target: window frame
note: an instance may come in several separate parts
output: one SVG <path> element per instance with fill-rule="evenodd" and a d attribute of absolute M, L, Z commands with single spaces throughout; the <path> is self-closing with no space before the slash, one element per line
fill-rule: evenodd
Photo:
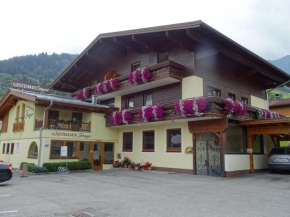
<path fill-rule="evenodd" d="M 115 143 L 113 142 L 105 142 L 103 143 L 104 147 L 103 150 L 104 148 L 103 155 L 103 164 L 113 164 L 115 159 L 114 152 L 115 154 Z M 111 162 L 105 162 L 105 148 L 106 144 L 112 144 L 113 146 L 113 151 L 112 149 L 113 155 L 113 161 Z"/>
<path fill-rule="evenodd" d="M 7 143 L 6 150 L 6 154 L 9 154 L 10 150 L 10 143 Z"/>
<path fill-rule="evenodd" d="M 30 156 L 30 151 L 32 144 L 34 146 L 33 149 L 33 153 L 35 153 L 35 147 L 39 148 L 38 147 L 37 144 L 34 140 L 32 143 L 31 141 L 28 151 L 28 157 L 27 158 L 39 159 L 38 158 L 38 150 L 37 152 L 37 156 L 31 155 Z"/>
<path fill-rule="evenodd" d="M 147 105 L 146 104 L 146 100 L 148 95 L 152 95 L 152 104 L 150 105 L 153 105 L 153 93 L 151 92 L 147 92 L 149 93 L 144 93 L 143 96 L 143 106 Z"/>
<path fill-rule="evenodd" d="M 246 105 L 249 105 L 249 101 L 247 97 L 241 97 L 242 104 L 245 99 L 247 103 L 243 103 Z"/>
<path fill-rule="evenodd" d="M 131 72 L 137 71 L 141 71 L 141 65 L 141 61 L 137 61 L 137 62 L 131 64 Z M 140 69 L 140 70 L 134 70 L 135 67 L 139 65 Z"/>
<path fill-rule="evenodd" d="M 130 97 L 126 97 L 126 107 L 127 109 L 132 108 L 134 108 L 134 96 L 128 96 Z M 132 99 L 133 99 L 133 107 L 130 107 L 129 104 L 129 100 Z"/>
<path fill-rule="evenodd" d="M 134 132 L 132 131 L 125 131 L 127 132 L 122 132 L 122 152 L 133 152 L 134 138 Z M 132 149 L 131 150 L 129 149 L 125 149 L 124 146 L 124 134 L 132 134 Z"/>
<path fill-rule="evenodd" d="M 211 86 L 207 86 L 207 96 L 210 97 L 217 98 L 221 98 L 222 94 L 221 95 L 221 90 L 217 88 Z M 217 91 L 219 94 L 219 96 L 209 96 L 208 94 L 210 89 L 214 90 L 212 91 Z"/>
<path fill-rule="evenodd" d="M 6 147 L 6 143 L 3 143 L 2 152 L 2 154 L 5 154 Z"/>
<path fill-rule="evenodd" d="M 144 153 L 155 153 L 156 137 L 156 133 L 155 131 L 157 130 L 153 129 L 149 129 L 147 130 L 142 130 L 142 138 L 141 142 L 142 141 L 141 143 L 142 147 L 141 152 Z M 152 149 L 144 149 L 144 137 L 145 139 L 144 134 L 145 133 L 147 132 L 154 132 L 154 148 Z"/>
<path fill-rule="evenodd" d="M 228 92 L 228 98 L 233 99 L 235 102 L 236 98 L 236 94 L 234 94 L 230 92 Z"/>
<path fill-rule="evenodd" d="M 172 128 L 167 128 L 166 131 L 166 152 L 169 153 L 182 153 L 182 128 L 180 127 L 176 127 Z M 180 130 L 180 148 L 170 148 L 169 145 L 169 131 L 173 131 L 171 130 Z"/>
<path fill-rule="evenodd" d="M 10 155 L 13 155 L 14 153 L 14 143 L 11 143 Z"/>
<path fill-rule="evenodd" d="M 49 159 L 61 159 L 59 158 L 64 159 L 79 159 L 80 146 L 80 142 L 86 142 L 84 141 L 65 140 L 60 140 L 54 139 L 50 141 L 50 148 Z M 71 156 L 63 157 L 59 156 L 57 157 L 53 157 L 51 156 L 52 144 L 54 142 L 62 142 L 62 145 L 60 146 L 67 146 L 66 143 L 69 142 L 76 142 L 77 144 L 76 156 Z M 61 153 L 60 154 L 61 156 Z"/>

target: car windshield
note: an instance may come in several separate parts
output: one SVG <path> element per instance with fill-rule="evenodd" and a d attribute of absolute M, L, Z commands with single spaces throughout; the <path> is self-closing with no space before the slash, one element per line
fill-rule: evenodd
<path fill-rule="evenodd" d="M 273 150 L 272 148 L 271 154 L 290 154 L 290 149 L 288 148 L 274 148 Z"/>

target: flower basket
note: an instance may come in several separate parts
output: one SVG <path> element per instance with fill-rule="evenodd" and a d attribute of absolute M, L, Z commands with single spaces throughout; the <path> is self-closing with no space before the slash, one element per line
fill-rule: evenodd
<path fill-rule="evenodd" d="M 281 118 L 281 114 L 276 112 L 274 112 L 264 109 L 257 109 L 257 118 L 260 119 L 268 119 Z"/>
<path fill-rule="evenodd" d="M 118 89 L 119 85 L 117 80 L 113 78 L 112 79 L 98 83 L 95 87 L 94 90 L 95 94 L 102 94 Z"/>
<path fill-rule="evenodd" d="M 201 116 L 206 111 L 208 103 L 208 98 L 206 97 L 196 97 L 198 98 L 180 100 L 176 102 L 175 103 L 174 105 L 176 113 L 183 117 Z"/>
<path fill-rule="evenodd" d="M 145 106 L 141 107 L 138 113 L 139 119 L 145 122 L 149 122 L 151 120 L 159 121 L 160 119 L 161 121 L 164 116 L 164 106 L 160 104 L 155 104 L 157 105 L 149 106 Z"/>
<path fill-rule="evenodd" d="M 132 84 L 138 84 L 144 82 L 142 83 L 146 83 L 151 79 L 152 75 L 151 74 L 145 66 L 141 71 L 135 71 L 130 73 L 129 78 L 129 83 Z"/>
<path fill-rule="evenodd" d="M 223 100 L 224 105 L 223 112 L 227 117 L 231 117 L 232 115 L 236 115 L 245 116 L 247 111 L 247 108 L 245 104 L 237 100 L 235 102 L 233 99 L 229 98 Z"/>
<path fill-rule="evenodd" d="M 79 100 L 86 99 L 90 97 L 90 92 L 88 88 L 84 88 L 79 90 L 78 91 L 76 95 L 76 99 Z"/>
<path fill-rule="evenodd" d="M 130 124 L 132 121 L 132 116 L 129 110 L 127 109 L 123 109 L 125 110 L 117 111 L 113 112 L 110 117 L 110 120 L 111 124 L 115 125 L 115 126 L 123 124 Z"/>

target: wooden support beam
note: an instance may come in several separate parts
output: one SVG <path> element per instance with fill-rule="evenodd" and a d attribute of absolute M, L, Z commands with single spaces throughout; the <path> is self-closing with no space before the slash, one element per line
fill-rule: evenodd
<path fill-rule="evenodd" d="M 127 49 L 129 49 L 137 53 L 140 53 L 140 48 L 137 46 L 132 44 L 132 43 L 124 41 L 124 40 L 119 37 L 114 37 L 114 42 L 126 48 Z"/>
<path fill-rule="evenodd" d="M 116 52 L 120 53 L 121 55 L 126 54 L 126 49 L 122 46 L 118 44 L 113 41 L 111 41 L 108 39 L 101 38 L 100 41 L 100 43 L 105 45 L 109 47 Z"/>
<path fill-rule="evenodd" d="M 159 50 L 157 49 L 157 45 L 156 47 L 152 42 L 147 41 L 149 40 L 142 39 L 136 35 L 132 35 L 132 40 L 136 43 L 141 45 L 148 49 L 157 53 L 159 53 Z"/>
<path fill-rule="evenodd" d="M 86 54 L 86 56 L 92 59 L 94 59 L 103 64 L 108 64 L 111 62 L 106 60 L 100 55 L 95 53 L 93 53 L 88 51 Z"/>
<path fill-rule="evenodd" d="M 250 154 L 249 152 L 249 156 L 250 172 L 253 173 L 254 171 L 254 163 L 253 156 L 253 152 L 252 150 Z M 252 135 L 248 135 L 248 147 L 249 149 L 253 149 L 253 137 Z"/>
<path fill-rule="evenodd" d="M 255 63 L 254 63 L 238 54 L 237 52 L 233 51 L 228 48 L 223 46 L 212 40 L 207 38 L 206 36 L 199 33 L 198 30 L 194 29 L 187 29 L 186 32 L 188 37 L 195 41 L 196 41 L 210 48 L 214 48 L 218 50 L 223 54 L 232 59 L 243 64 L 244 65 L 251 68 L 254 68 L 259 72 L 275 81 L 280 82 L 284 82 L 286 81 L 282 78 L 267 70 Z"/>
<path fill-rule="evenodd" d="M 264 134 L 268 135 L 283 134 L 290 134 L 290 126 L 274 126 L 270 127 L 260 127 L 252 128 L 248 128 L 248 134 L 251 135 L 257 135 Z"/>
<path fill-rule="evenodd" d="M 194 51 L 198 50 L 197 46 L 194 46 L 193 41 L 189 39 L 188 38 L 188 37 L 180 35 L 177 34 L 172 31 L 166 31 L 165 34 L 166 38 L 178 44 L 183 47 L 183 48 L 192 52 L 196 52 Z"/>

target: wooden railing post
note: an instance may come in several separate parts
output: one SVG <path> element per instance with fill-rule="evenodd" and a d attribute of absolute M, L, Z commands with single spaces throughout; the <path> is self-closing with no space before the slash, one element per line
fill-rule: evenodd
<path fill-rule="evenodd" d="M 253 135 L 249 134 L 248 135 L 248 148 L 249 156 L 250 172 L 253 173 L 254 171 L 254 166 L 253 151 Z"/>

